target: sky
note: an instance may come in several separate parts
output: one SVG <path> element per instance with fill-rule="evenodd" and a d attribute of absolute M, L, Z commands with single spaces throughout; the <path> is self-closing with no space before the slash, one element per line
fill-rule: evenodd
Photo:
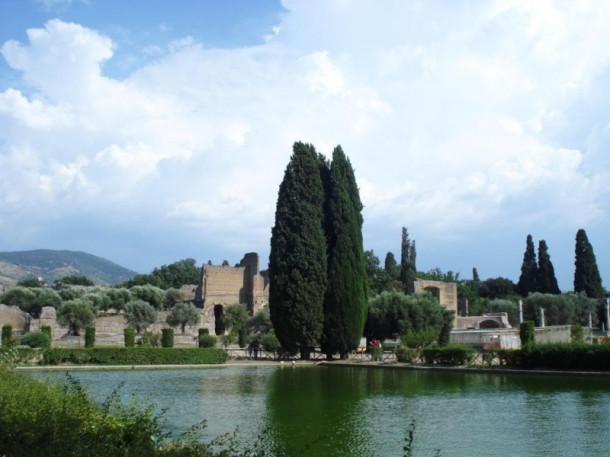
<path fill-rule="evenodd" d="M 364 207 L 363 244 L 383 261 L 389 250 L 399 259 L 402 226 L 416 242 L 418 270 L 451 270 L 470 280 L 475 266 L 481 279 L 503 276 L 518 281 L 527 235 L 546 242 L 562 291 L 573 289 L 575 232 L 584 227 L 594 249 L 605 288 L 610 286 L 610 158 L 610 1 L 430 0 L 189 0 L 1 0 L 0 13 L 0 252 L 43 248 L 82 250 L 143 273 L 184 258 L 236 264 L 246 252 L 258 252 L 266 269 L 278 190 L 295 141 L 310 143 L 327 156 L 340 144 L 354 167 Z"/>

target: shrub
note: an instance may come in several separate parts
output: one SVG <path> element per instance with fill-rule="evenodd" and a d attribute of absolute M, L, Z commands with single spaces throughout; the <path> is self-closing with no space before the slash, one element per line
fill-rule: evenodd
<path fill-rule="evenodd" d="M 576 343 L 580 343 L 584 342 L 584 330 L 581 324 L 573 324 L 570 329 L 570 334 L 571 342 Z"/>
<path fill-rule="evenodd" d="M 50 341 L 52 341 L 52 330 L 50 326 L 41 326 L 41 331 L 47 333 L 49 337 Z"/>
<path fill-rule="evenodd" d="M 377 347 L 373 346 L 368 349 L 373 361 L 382 361 L 383 351 L 382 347 Z"/>
<path fill-rule="evenodd" d="M 425 328 L 418 330 L 414 331 L 400 337 L 402 344 L 408 348 L 418 349 L 422 349 L 430 345 L 436 340 L 438 333 L 435 329 Z"/>
<path fill-rule="evenodd" d="M 238 330 L 238 344 L 240 348 L 245 348 L 247 345 L 247 337 L 245 329 L 243 327 Z"/>
<path fill-rule="evenodd" d="M 163 328 L 162 331 L 161 342 L 161 346 L 164 348 L 170 348 L 174 347 L 174 329 L 172 328 Z"/>
<path fill-rule="evenodd" d="M 138 346 L 149 347 L 159 347 L 161 344 L 161 336 L 159 333 L 155 333 L 147 331 L 145 331 L 138 340 L 137 343 Z"/>
<path fill-rule="evenodd" d="M 34 331 L 27 334 L 23 337 L 23 342 L 24 344 L 33 348 L 45 348 L 50 347 L 51 340 L 49 336 L 46 332 L 40 331 Z"/>
<path fill-rule="evenodd" d="M 259 341 L 264 351 L 274 353 L 278 353 L 281 347 L 281 345 L 274 333 L 270 333 L 259 336 Z"/>
<path fill-rule="evenodd" d="M 198 331 L 199 336 L 203 335 L 204 334 L 209 334 L 209 329 L 207 328 L 199 328 Z"/>
<path fill-rule="evenodd" d="M 521 342 L 522 347 L 531 344 L 535 344 L 535 329 L 533 321 L 525 321 L 520 324 L 520 329 L 519 331 Z"/>
<path fill-rule="evenodd" d="M 199 348 L 206 348 L 215 347 L 217 343 L 217 338 L 214 336 L 207 333 L 200 333 L 198 340 L 198 344 Z"/>
<path fill-rule="evenodd" d="M 471 362 L 474 360 L 475 350 L 469 346 L 458 344 L 449 344 L 449 345 L 442 347 L 424 349 L 423 354 L 426 364 L 463 365 Z"/>
<path fill-rule="evenodd" d="M 89 326 L 85 328 L 85 347 L 88 348 L 93 348 L 95 344 L 95 327 L 91 326 Z"/>
<path fill-rule="evenodd" d="M 605 371 L 610 370 L 610 345 L 591 345 L 583 343 L 559 343 L 557 344 L 548 344 L 532 345 L 524 347 L 521 351 L 521 365 L 526 368 L 558 369 L 563 370 L 580 370 Z"/>
<path fill-rule="evenodd" d="M 398 362 L 405 363 L 411 363 L 415 361 L 418 357 L 418 351 L 417 349 L 401 345 L 396 349 L 396 357 Z"/>
<path fill-rule="evenodd" d="M 125 328 L 124 331 L 124 343 L 125 347 L 134 347 L 135 345 L 135 330 L 132 328 Z"/>
<path fill-rule="evenodd" d="M 2 347 L 11 347 L 12 345 L 12 326 L 8 324 L 7 324 L 2 327 L 2 333 L 1 337 Z"/>
<path fill-rule="evenodd" d="M 109 365 L 144 365 L 167 364 L 223 364 L 228 356 L 224 350 L 216 348 L 166 348 L 144 347 L 122 348 L 104 347 L 100 348 L 56 348 L 48 349 L 43 352 L 43 365 L 55 365 L 63 363 L 75 363 Z"/>

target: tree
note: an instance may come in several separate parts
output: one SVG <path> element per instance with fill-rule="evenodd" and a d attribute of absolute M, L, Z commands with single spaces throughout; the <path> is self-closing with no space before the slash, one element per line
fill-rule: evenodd
<path fill-rule="evenodd" d="M 414 293 L 414 284 L 416 277 L 416 256 L 415 241 L 410 241 L 407 228 L 402 226 L 401 251 L 400 280 L 403 284 L 405 289 L 408 294 Z"/>
<path fill-rule="evenodd" d="M 34 291 L 26 287 L 18 286 L 14 286 L 2 293 L 0 297 L 0 302 L 8 306 L 18 306 L 22 311 L 27 312 L 31 311 L 36 299 L 36 295 Z"/>
<path fill-rule="evenodd" d="M 479 297 L 492 299 L 501 298 L 505 298 L 513 296 L 516 294 L 516 285 L 509 279 L 501 277 L 490 278 L 480 283 L 478 290 Z"/>
<path fill-rule="evenodd" d="M 246 332 L 246 325 L 249 318 L 246 304 L 235 304 L 227 307 L 224 316 L 224 321 L 225 329 L 230 331 L 230 333 L 233 337 L 237 336 L 240 343 L 240 348 L 245 340 Z"/>
<path fill-rule="evenodd" d="M 538 276 L 537 281 L 538 293 L 559 294 L 562 292 L 559 289 L 552 262 L 548 253 L 548 249 L 545 240 L 540 240 L 538 250 L 538 271 L 537 269 Z"/>
<path fill-rule="evenodd" d="M 537 283 L 538 277 L 538 267 L 536 261 L 536 255 L 533 241 L 532 240 L 532 236 L 528 234 L 526 240 L 526 249 L 525 251 L 521 269 L 521 274 L 517 286 L 518 293 L 524 297 L 525 297 L 530 293 L 535 293 L 538 289 Z"/>
<path fill-rule="evenodd" d="M 73 276 L 66 276 L 61 278 L 54 281 L 55 284 L 73 285 L 90 286 L 94 286 L 94 282 L 86 276 L 71 275 Z"/>
<path fill-rule="evenodd" d="M 287 167 L 279 190 L 275 216 L 275 224 L 272 231 L 269 265 L 269 303 L 271 319 L 279 341 L 287 351 L 293 353 L 300 352 L 301 358 L 306 359 L 321 337 L 323 322 L 323 305 L 327 282 L 326 278 L 327 268 L 326 240 L 323 223 L 324 190 L 321 175 L 321 161 L 312 145 L 296 142 L 293 146 L 293 154 Z"/>
<path fill-rule="evenodd" d="M 596 259 L 593 248 L 588 239 L 584 229 L 579 229 L 576 236 L 575 257 L 574 291 L 583 292 L 588 296 L 594 298 L 600 298 L 604 297 L 604 290 L 602 286 L 601 277 L 597 266 Z"/>
<path fill-rule="evenodd" d="M 195 260 L 191 258 L 187 258 L 168 265 L 164 265 L 158 268 L 155 268 L 151 274 L 137 275 L 121 285 L 128 288 L 138 285 L 144 285 L 149 284 L 163 289 L 174 288 L 179 288 L 183 285 L 188 284 L 198 284 L 200 280 L 200 268 L 197 267 Z"/>
<path fill-rule="evenodd" d="M 40 278 L 28 278 L 17 282 L 17 286 L 21 286 L 31 288 L 38 288 L 42 287 L 45 283 L 45 281 Z"/>
<path fill-rule="evenodd" d="M 109 300 L 109 309 L 112 308 L 118 312 L 125 309 L 126 304 L 134 299 L 132 294 L 129 289 L 122 287 L 117 288 L 110 288 L 103 291 Z"/>
<path fill-rule="evenodd" d="M 130 289 L 130 291 L 135 298 L 148 302 L 153 307 L 158 310 L 162 309 L 165 298 L 165 294 L 164 290 L 158 287 L 148 284 L 147 285 L 135 286 Z"/>
<path fill-rule="evenodd" d="M 151 325 L 156 322 L 157 316 L 157 310 L 145 301 L 139 299 L 135 299 L 126 304 L 125 311 L 125 317 L 128 325 L 136 329 L 136 332 L 139 334 L 141 330 L 146 330 Z"/>
<path fill-rule="evenodd" d="M 394 254 L 391 252 L 387 252 L 384 263 L 384 270 L 389 276 L 392 280 L 398 279 L 399 275 L 399 270 Z"/>
<path fill-rule="evenodd" d="M 57 320 L 59 324 L 64 326 L 69 325 L 69 334 L 72 335 L 78 336 L 81 329 L 93 324 L 95 318 L 95 314 L 93 308 L 88 301 L 80 298 L 64 302 L 57 313 Z"/>
<path fill-rule="evenodd" d="M 258 334 L 263 335 L 269 333 L 273 331 L 273 327 L 270 316 L 269 308 L 266 307 L 261 309 L 250 318 L 248 320 L 246 324 L 247 331 L 251 334 Z"/>
<path fill-rule="evenodd" d="M 173 327 L 180 326 L 183 334 L 184 334 L 186 325 L 195 325 L 199 323 L 200 318 L 198 310 L 193 304 L 182 302 L 175 305 L 166 319 L 167 324 Z"/>
<path fill-rule="evenodd" d="M 326 223 L 328 246 L 328 283 L 324 303 L 324 328 L 321 343 L 322 350 L 330 360 L 336 352 L 344 359 L 350 351 L 356 348 L 362 335 L 367 311 L 366 291 L 367 287 L 362 236 L 362 227 L 363 219 L 361 215 L 362 205 L 353 169 L 349 160 L 345 155 L 341 147 L 337 146 L 333 152 L 326 206 Z"/>
<path fill-rule="evenodd" d="M 165 296 L 163 306 L 167 309 L 171 308 L 184 300 L 182 293 L 179 289 L 173 288 L 169 288 L 165 290 Z"/>
<path fill-rule="evenodd" d="M 473 267 L 472 272 L 472 281 L 477 283 L 480 281 L 478 272 L 476 268 L 477 267 Z"/>

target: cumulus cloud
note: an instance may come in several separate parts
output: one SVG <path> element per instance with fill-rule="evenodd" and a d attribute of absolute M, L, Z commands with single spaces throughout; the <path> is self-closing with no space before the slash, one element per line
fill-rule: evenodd
<path fill-rule="evenodd" d="M 431 237 L 468 237 L 485 230 L 506 230 L 507 222 L 522 235 L 537 225 L 551 224 L 575 232 L 576 225 L 608 220 L 608 166 L 604 156 L 610 144 L 610 120 L 601 99 L 608 101 L 606 84 L 610 58 L 609 37 L 610 6 L 596 2 L 435 2 L 371 1 L 285 0 L 282 20 L 262 45 L 230 49 L 210 49 L 190 37 L 168 43 L 166 48 L 143 49 L 157 58 L 121 80 L 105 76 L 103 70 L 118 43 L 85 25 L 53 20 L 27 31 L 28 42 L 7 41 L 1 48 L 3 57 L 32 89 L 26 93 L 11 87 L 0 94 L 0 157 L 3 203 L 14 209 L 35 207 L 42 201 L 54 201 L 58 212 L 86 206 L 102 213 L 121 207 L 154 216 L 158 224 L 199 230 L 211 247 L 221 232 L 224 243 L 263 251 L 267 247 L 277 191 L 294 140 L 308 141 L 327 154 L 340 143 L 355 166 L 365 206 L 365 238 L 377 247 L 382 245 L 381 225 L 390 231 L 407 224 Z"/>

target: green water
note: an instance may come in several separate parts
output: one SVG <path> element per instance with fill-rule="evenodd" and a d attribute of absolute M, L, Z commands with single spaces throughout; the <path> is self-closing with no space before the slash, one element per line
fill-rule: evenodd
<path fill-rule="evenodd" d="M 401 456 L 404 437 L 411 421 L 416 423 L 414 456 L 434 456 L 439 448 L 442 456 L 583 456 L 592 457 L 609 455 L 610 448 L 610 378 L 592 378 L 426 372 L 383 369 L 300 366 L 278 367 L 230 367 L 194 370 L 111 371 L 71 372 L 100 402 L 123 381 L 122 395 L 126 398 L 136 390 L 140 398 L 149 398 L 161 408 L 167 408 L 165 415 L 167 428 L 177 434 L 201 420 L 208 420 L 207 439 L 238 428 L 241 441 L 250 442 L 259 436 L 274 456 Z M 62 373 L 36 373 L 37 377 L 66 378 Z"/>

